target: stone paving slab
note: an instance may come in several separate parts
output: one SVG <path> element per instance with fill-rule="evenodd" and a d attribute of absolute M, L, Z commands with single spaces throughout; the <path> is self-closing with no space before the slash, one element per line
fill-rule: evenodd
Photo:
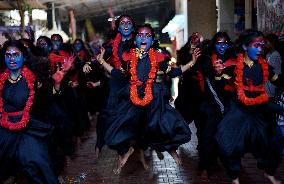
<path fill-rule="evenodd" d="M 197 169 L 198 161 L 198 154 L 196 149 L 197 143 L 197 139 L 195 135 L 196 130 L 193 124 L 190 124 L 193 134 L 192 140 L 188 143 L 180 147 L 178 151 L 182 160 L 183 164 L 182 166 L 178 167 L 168 153 L 164 153 L 165 157 L 164 160 L 158 160 L 156 153 L 149 150 L 145 152 L 146 156 L 146 160 L 150 167 L 148 171 L 144 170 L 142 165 L 138 160 L 137 153 L 132 155 L 119 175 L 113 174 L 112 170 L 115 166 L 116 160 L 116 153 L 108 148 L 104 148 L 98 160 L 94 159 L 96 136 L 95 130 L 93 127 L 89 134 L 89 137 L 82 145 L 74 159 L 69 162 L 63 176 L 64 183 L 69 184 L 148 184 L 197 184 L 201 183 L 199 180 L 199 173 Z M 262 172 L 256 168 L 256 162 L 251 155 L 246 155 L 243 161 L 243 169 L 241 174 L 240 181 L 243 184 L 267 184 L 270 182 L 265 179 Z M 220 163 L 210 175 L 210 184 L 229 184 L 230 182 L 227 178 L 224 169 Z M 277 174 L 278 178 L 284 179 L 284 161 L 278 170 Z"/>

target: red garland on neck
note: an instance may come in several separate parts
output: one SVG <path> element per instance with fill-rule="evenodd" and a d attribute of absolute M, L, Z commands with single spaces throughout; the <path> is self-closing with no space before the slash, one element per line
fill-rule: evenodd
<path fill-rule="evenodd" d="M 157 63 L 155 55 L 155 51 L 151 48 L 148 53 L 149 54 L 150 64 L 151 66 L 147 81 L 146 80 L 145 94 L 143 98 L 144 99 L 139 98 L 137 90 L 137 87 L 142 85 L 142 82 L 138 79 L 137 72 L 138 54 L 136 50 L 134 49 L 131 50 L 131 55 L 132 57 L 130 65 L 130 72 L 131 76 L 130 83 L 130 98 L 131 100 L 135 105 L 144 106 L 148 104 L 152 101 L 153 97 L 152 92 L 152 85 L 156 76 L 157 68 Z"/>
<path fill-rule="evenodd" d="M 114 67 L 117 69 L 120 69 L 121 67 L 120 58 L 119 60 L 118 51 L 118 47 L 121 41 L 122 37 L 120 33 L 118 33 L 115 38 L 113 44 L 112 48 L 113 58 Z"/>
<path fill-rule="evenodd" d="M 26 127 L 29 121 L 30 115 L 30 110 L 33 104 L 35 90 L 34 92 L 35 75 L 26 67 L 24 65 L 21 70 L 21 74 L 26 80 L 29 91 L 29 95 L 24 109 L 22 110 L 24 111 L 14 112 L 6 112 L 3 107 L 3 99 L 2 94 L 3 96 L 3 90 L 5 81 L 9 78 L 11 72 L 7 69 L 1 74 L 0 75 L 0 115 L 1 113 L 0 121 L 0 125 L 3 127 L 8 129 L 12 131 L 18 131 Z M 16 116 L 18 115 L 22 115 L 22 116 L 21 120 L 15 123 L 9 121 L 9 116 Z"/>
<path fill-rule="evenodd" d="M 243 84 L 243 77 L 245 61 L 245 58 L 243 54 L 239 54 L 237 59 L 237 63 L 235 72 L 236 76 L 236 83 L 238 99 L 244 104 L 247 105 L 254 105 L 261 104 L 267 102 L 268 102 L 269 98 L 264 86 L 268 79 L 269 72 L 268 71 L 268 65 L 264 58 L 259 58 L 258 61 L 262 69 L 263 77 L 262 84 L 255 86 L 252 83 L 248 86 Z M 261 94 L 260 95 L 254 98 L 247 97 L 245 93 L 245 91 L 252 92 L 258 92 Z"/>
<path fill-rule="evenodd" d="M 212 64 L 214 67 L 217 63 L 217 57 L 216 53 L 213 53 L 211 57 Z"/>

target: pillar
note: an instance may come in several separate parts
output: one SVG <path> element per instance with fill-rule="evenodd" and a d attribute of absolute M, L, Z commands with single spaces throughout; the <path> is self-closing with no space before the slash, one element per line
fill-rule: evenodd
<path fill-rule="evenodd" d="M 217 29 L 217 20 L 216 1 L 214 0 L 189 0 L 188 3 L 188 30 L 189 36 L 194 32 L 198 32 L 206 38 L 211 39 L 214 34 L 216 33 Z"/>
<path fill-rule="evenodd" d="M 249 29 L 252 28 L 252 0 L 245 0 L 245 29 Z"/>
<path fill-rule="evenodd" d="M 230 0 L 217 0 L 216 2 L 218 13 L 217 27 L 217 31 L 223 31 L 228 33 L 228 34 L 231 38 L 233 40 L 235 39 L 234 26 L 234 1 Z"/>

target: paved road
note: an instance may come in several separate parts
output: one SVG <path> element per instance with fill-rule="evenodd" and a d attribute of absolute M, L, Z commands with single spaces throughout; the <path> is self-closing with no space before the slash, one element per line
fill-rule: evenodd
<path fill-rule="evenodd" d="M 98 160 L 94 160 L 94 149 L 96 138 L 95 128 L 92 128 L 87 139 L 78 150 L 74 159 L 69 162 L 63 177 L 66 184 L 80 184 L 78 183 L 87 184 L 98 184 L 102 183 L 107 184 L 184 184 L 196 184 L 200 183 L 199 178 L 199 173 L 197 169 L 198 159 L 198 154 L 196 150 L 197 140 L 195 136 L 195 128 L 192 123 L 190 126 L 193 132 L 192 140 L 188 143 L 180 147 L 178 151 L 183 162 L 182 166 L 178 167 L 168 153 L 165 153 L 165 159 L 161 161 L 159 160 L 154 152 L 148 151 L 146 153 L 146 161 L 150 164 L 150 168 L 147 172 L 143 169 L 142 165 L 138 160 L 137 153 L 132 155 L 122 171 L 120 175 L 114 175 L 112 171 L 115 165 L 116 155 L 113 151 L 107 148 L 104 148 Z M 246 155 L 243 161 L 243 168 L 240 179 L 241 183 L 246 184 L 268 184 L 269 182 L 264 177 L 262 172 L 256 168 L 256 162 L 250 155 Z M 219 164 L 210 174 L 210 184 L 228 184 L 230 183 L 225 174 L 223 167 Z M 284 179 L 284 163 L 283 161 L 277 173 L 277 177 Z"/>

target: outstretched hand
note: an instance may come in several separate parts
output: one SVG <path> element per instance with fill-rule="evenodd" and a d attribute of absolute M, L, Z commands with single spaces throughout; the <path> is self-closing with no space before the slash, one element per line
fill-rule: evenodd
<path fill-rule="evenodd" d="M 195 64 L 197 60 L 201 55 L 201 52 L 200 48 L 195 48 L 197 49 L 194 49 L 192 56 L 192 60 L 193 64 Z"/>
<path fill-rule="evenodd" d="M 52 76 L 53 81 L 54 79 L 55 84 L 60 84 L 63 78 L 64 78 L 65 73 L 62 68 L 61 70 L 59 66 L 58 66 L 56 71 Z"/>
<path fill-rule="evenodd" d="M 66 59 L 65 57 L 62 67 L 64 72 L 67 72 L 71 68 L 74 61 L 76 57 L 73 53 L 72 55 L 67 57 Z"/>
<path fill-rule="evenodd" d="M 85 64 L 84 64 L 83 68 L 83 72 L 86 74 L 91 72 L 92 71 L 92 67 L 87 63 Z"/>
<path fill-rule="evenodd" d="M 102 46 L 101 51 L 101 53 L 97 55 L 97 59 L 100 64 L 102 64 L 104 61 L 103 57 L 104 59 L 105 50 Z"/>
<path fill-rule="evenodd" d="M 218 59 L 214 65 L 214 68 L 217 74 L 221 74 L 224 68 L 225 68 L 223 64 L 222 65 L 222 60 Z"/>

